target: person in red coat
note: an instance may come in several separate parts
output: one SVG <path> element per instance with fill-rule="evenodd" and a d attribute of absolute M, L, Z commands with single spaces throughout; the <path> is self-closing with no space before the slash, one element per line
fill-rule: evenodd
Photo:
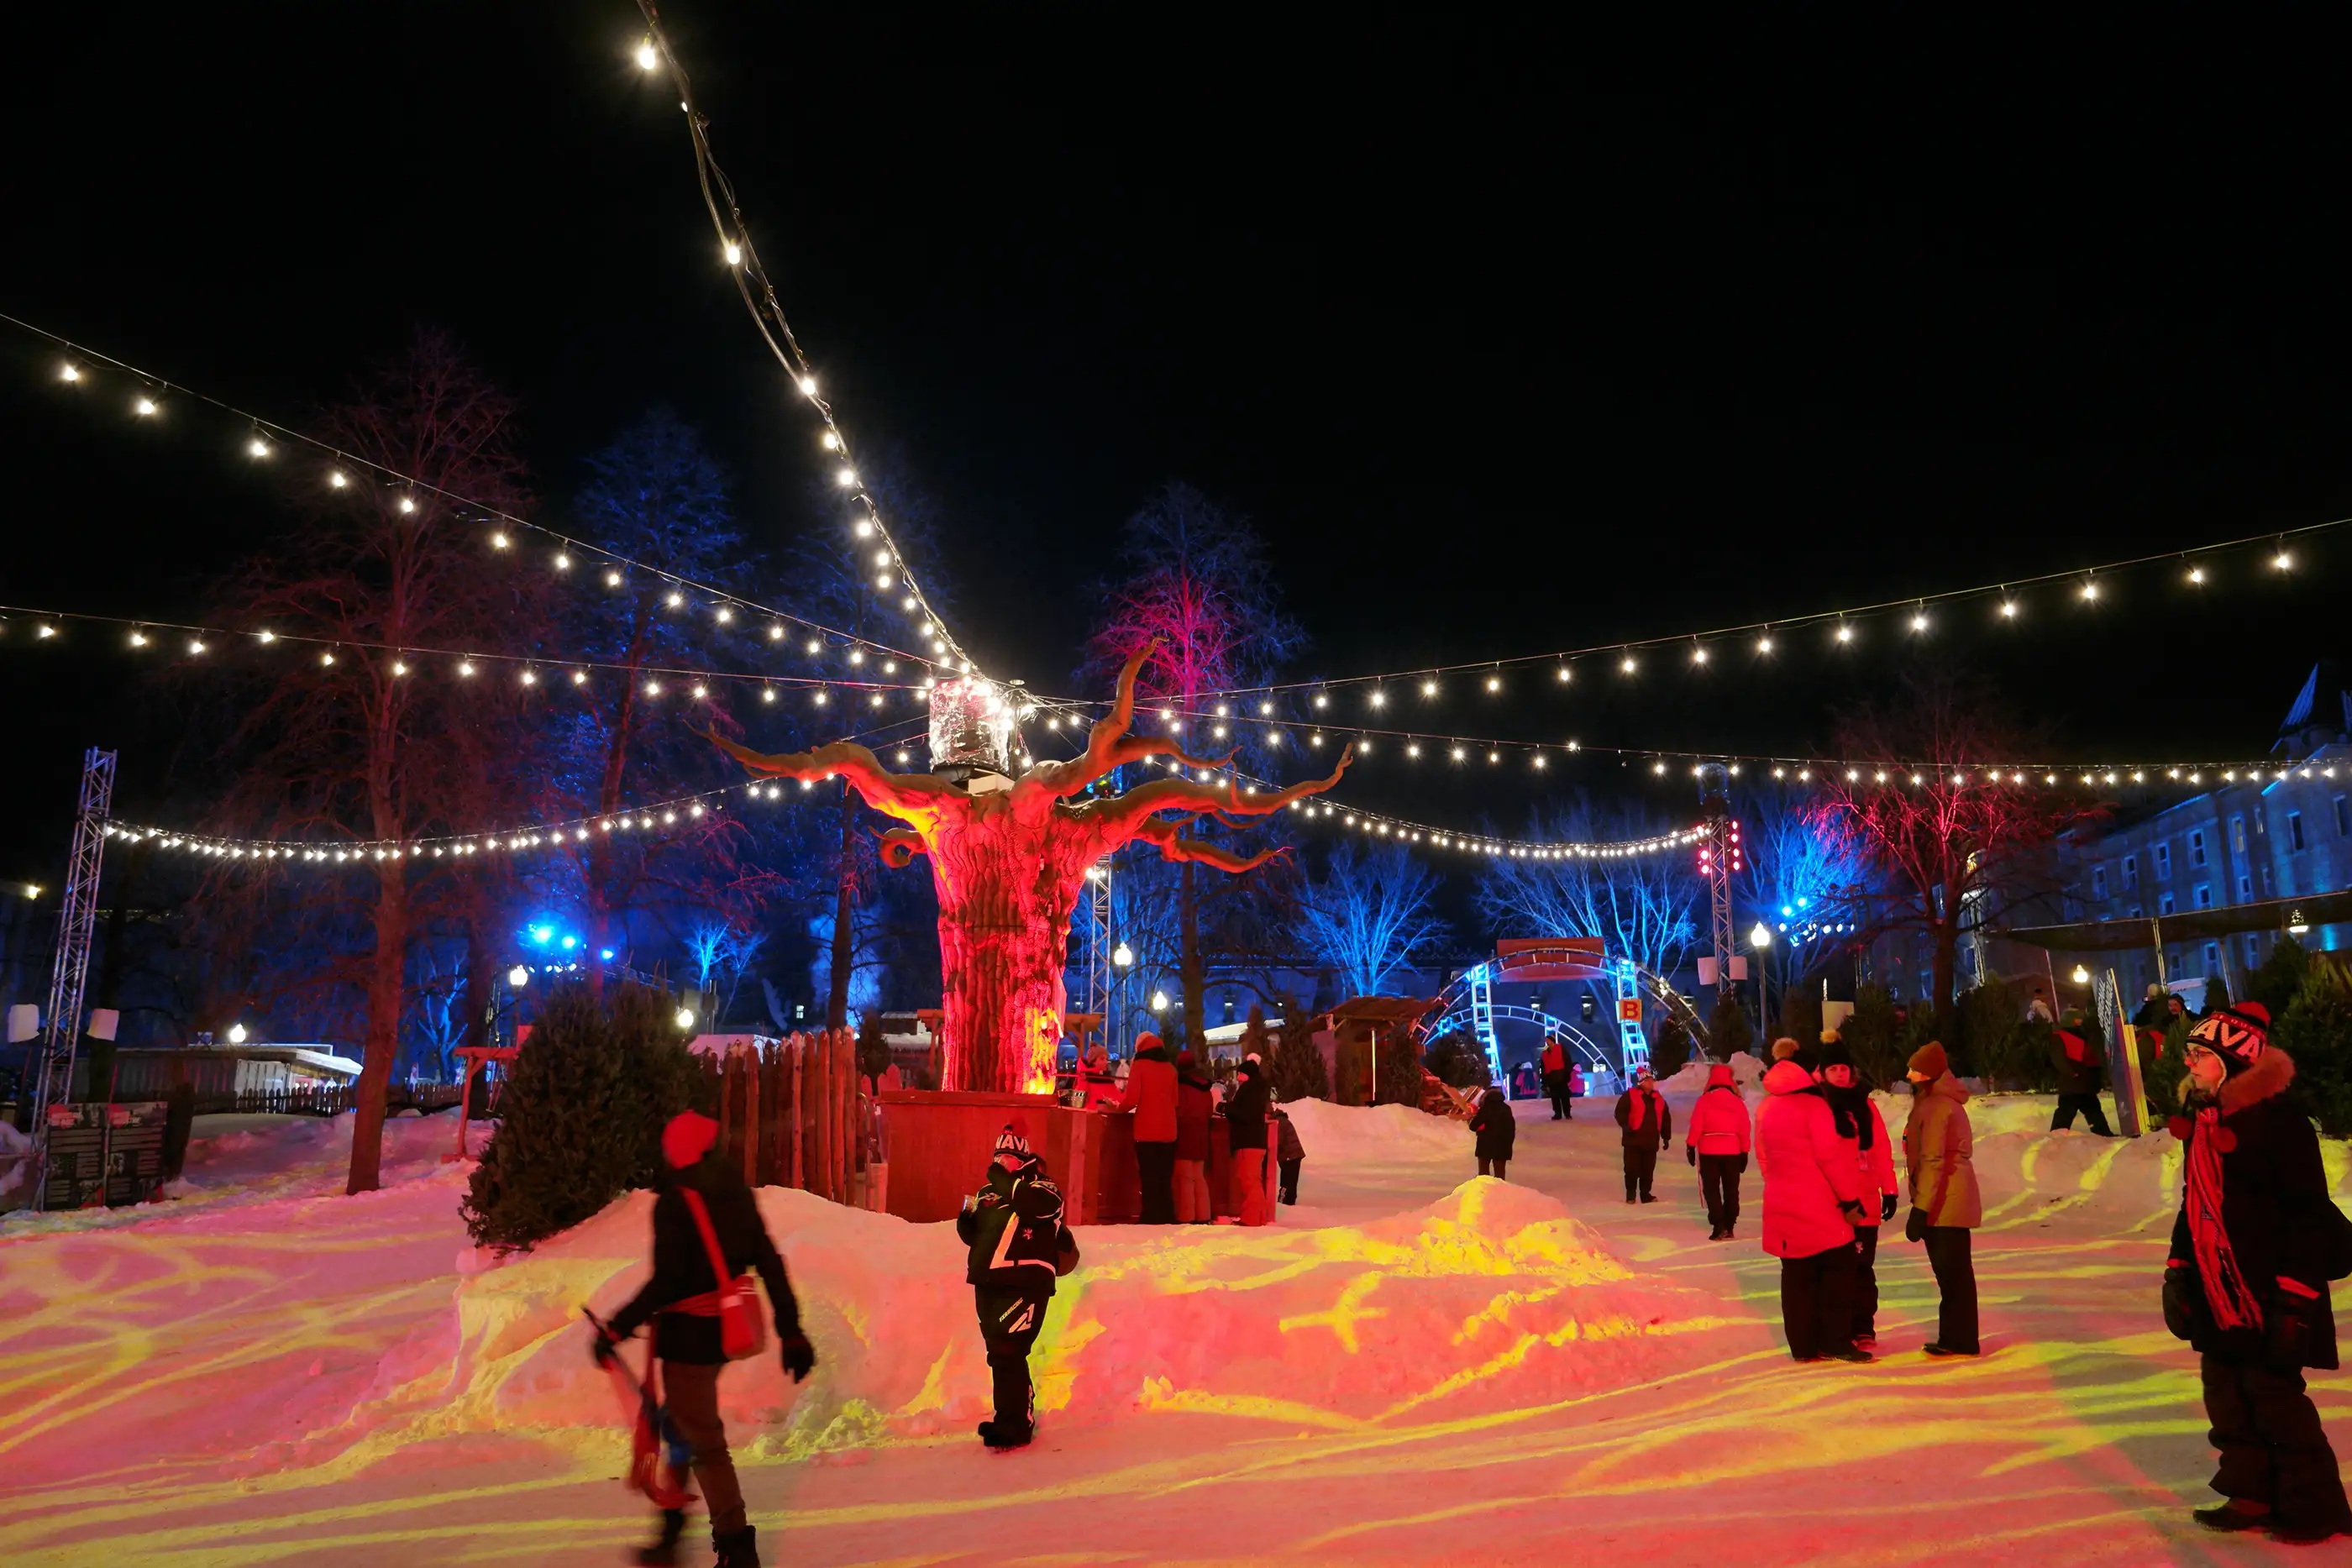
<path fill-rule="evenodd" d="M 1762 1080 L 1768 1099 L 1756 1116 L 1755 1148 L 1764 1182 L 1762 1249 L 1781 1259 L 1781 1297 L 1784 1328 L 1792 1358 L 1801 1363 L 1831 1359 L 1863 1363 L 1873 1358 L 1851 1343 L 1852 1302 L 1856 1260 L 1854 1229 L 1862 1213 L 1860 1171 L 1853 1146 L 1839 1136 L 1832 1111 L 1795 1041 L 1783 1039 L 1773 1046 L 1776 1061 Z"/>
<path fill-rule="evenodd" d="M 1558 1036 L 1548 1036 L 1540 1059 L 1543 1085 L 1551 1103 L 1553 1120 L 1566 1120 L 1569 1113 L 1568 1061 L 1563 1044 Z"/>
<path fill-rule="evenodd" d="M 1740 1205 L 1740 1178 L 1747 1166 L 1751 1139 L 1751 1116 L 1728 1064 L 1718 1063 L 1710 1068 L 1707 1086 L 1693 1107 L 1685 1136 L 1686 1157 L 1699 1171 L 1703 1197 L 1711 1227 L 1710 1241 L 1733 1238 Z"/>
<path fill-rule="evenodd" d="M 1116 1110 L 1134 1115 L 1133 1133 L 1140 1188 L 1140 1220 L 1149 1226 L 1176 1223 L 1173 1180 L 1179 1136 L 1178 1115 L 1179 1081 L 1174 1055 L 1154 1034 L 1139 1035 L 1125 1088 Z"/>
<path fill-rule="evenodd" d="M 1621 1128 L 1626 1201 L 1646 1203 L 1656 1201 L 1652 1189 L 1659 1150 L 1672 1147 L 1672 1111 L 1654 1085 L 1654 1075 L 1645 1063 L 1635 1070 L 1635 1082 L 1616 1101 L 1615 1120 Z"/>
<path fill-rule="evenodd" d="M 1213 1221 L 1213 1201 L 1206 1173 L 1211 1155 L 1211 1125 L 1214 1102 L 1210 1080 L 1201 1071 L 1197 1059 L 1188 1050 L 1180 1055 L 1177 1065 L 1177 1140 L 1174 1166 L 1174 1203 L 1177 1224 L 1208 1224 Z"/>
<path fill-rule="evenodd" d="M 1856 1263 L 1852 1317 L 1853 1346 L 1862 1351 L 1875 1353 L 1874 1315 L 1879 1301 L 1874 1265 L 1881 1226 L 1895 1216 L 1899 1197 L 1891 1141 L 1882 1114 L 1859 1080 L 1850 1054 L 1835 1031 L 1824 1031 L 1820 1055 L 1822 1093 L 1830 1104 L 1839 1136 L 1853 1146 L 1861 1185 L 1862 1214 L 1855 1223 Z"/>

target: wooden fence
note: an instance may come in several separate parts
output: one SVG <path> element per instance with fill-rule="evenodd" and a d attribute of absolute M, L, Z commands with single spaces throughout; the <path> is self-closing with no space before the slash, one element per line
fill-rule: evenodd
<path fill-rule="evenodd" d="M 720 1126 L 720 1150 L 738 1163 L 748 1185 L 795 1186 L 845 1205 L 879 1208 L 883 1202 L 880 1156 L 872 1106 L 856 1071 L 854 1035 L 845 1030 L 793 1035 L 782 1040 L 735 1041 L 723 1052 L 700 1057 Z"/>
<path fill-rule="evenodd" d="M 284 1086 L 195 1096 L 194 1113 L 270 1113 L 332 1116 L 354 1110 L 357 1100 L 356 1083 Z M 436 1083 L 407 1084 L 395 1082 L 386 1086 L 386 1114 L 410 1109 L 427 1113 L 457 1106 L 461 1094 L 460 1085 Z"/>

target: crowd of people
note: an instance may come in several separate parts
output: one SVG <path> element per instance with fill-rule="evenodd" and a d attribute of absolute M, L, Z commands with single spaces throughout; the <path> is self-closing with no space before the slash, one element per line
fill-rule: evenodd
<path fill-rule="evenodd" d="M 2329 1283 L 2352 1274 L 2352 1225 L 2333 1203 L 2313 1121 L 2293 1093 L 2294 1064 L 2269 1040 L 2269 1014 L 2258 1004 L 2221 1004 L 2194 1024 L 2172 1134 L 2184 1144 L 2182 1194 L 2159 1295 L 2163 1322 L 2197 1352 L 2221 1502 L 2193 1514 L 2208 1529 L 2316 1542 L 2352 1531 L 2352 1509 L 2304 1373 L 2338 1366 Z M 1891 1131 L 1834 1030 L 1811 1045 L 1776 1040 L 1753 1116 L 1727 1064 L 1711 1067 L 1684 1136 L 1714 1240 L 1734 1239 L 1750 1154 L 1762 1178 L 1760 1245 L 1780 1261 L 1782 1329 L 1794 1362 L 1868 1364 L 1876 1356 L 1878 1234 L 1910 1197 L 1904 1239 L 1923 1247 L 1939 1294 L 1932 1357 L 1981 1354 L 1971 1239 L 1982 1218 L 1967 1090 L 1937 1042 L 1909 1058 L 1899 1181 Z M 782 1260 L 733 1165 L 712 1157 L 717 1124 L 688 1111 L 664 1130 L 665 1183 L 654 1207 L 653 1270 L 643 1289 L 595 1333 L 594 1359 L 614 1365 L 618 1343 L 650 1322 L 656 1336 L 634 1479 L 665 1511 L 639 1563 L 673 1563 L 685 1527 L 685 1469 L 702 1485 L 720 1568 L 759 1562 L 718 1411 L 717 1381 L 728 1362 L 765 1350 L 751 1276 L 765 1284 L 784 1369 L 799 1381 L 816 1363 Z M 1144 1036 L 1118 1095 L 1101 1108 L 1133 1116 L 1145 1223 L 1203 1223 L 1213 1218 L 1206 1180 L 1212 1116 L 1225 1119 L 1241 1224 L 1266 1224 L 1277 1176 L 1281 1202 L 1295 1202 L 1302 1149 L 1255 1057 L 1243 1061 L 1223 1097 L 1193 1056 Z M 1079 1262 L 1061 1195 L 1017 1119 L 998 1134 L 984 1181 L 956 1218 L 992 1388 L 992 1409 L 978 1436 L 1000 1451 L 1031 1443 L 1036 1422 L 1028 1360 L 1056 1286 Z M 1626 1203 L 1652 1203 L 1658 1154 L 1673 1146 L 1674 1111 L 1645 1068 L 1616 1101 Z M 1517 1129 L 1507 1094 L 1489 1088 L 1470 1120 L 1480 1176 L 1507 1180 Z M 2054 1048 L 2093 1084 L 2061 1091 L 2098 1134 L 2095 1040 L 2070 1016 Z"/>

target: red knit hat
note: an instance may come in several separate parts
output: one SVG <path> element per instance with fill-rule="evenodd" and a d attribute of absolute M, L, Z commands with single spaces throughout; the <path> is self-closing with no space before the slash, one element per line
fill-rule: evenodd
<path fill-rule="evenodd" d="M 665 1159 L 674 1168 L 684 1169 L 697 1164 L 716 1145 L 719 1126 L 713 1119 L 690 1110 L 677 1113 L 666 1126 L 662 1135 L 662 1147 Z"/>

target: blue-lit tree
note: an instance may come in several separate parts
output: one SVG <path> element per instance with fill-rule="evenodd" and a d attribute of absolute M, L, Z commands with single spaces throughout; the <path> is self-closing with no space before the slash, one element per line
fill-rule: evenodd
<path fill-rule="evenodd" d="M 1440 878 L 1402 844 L 1391 842 L 1365 850 L 1348 839 L 1331 849 L 1321 875 L 1309 878 L 1299 893 L 1300 932 L 1315 956 L 1341 974 L 1351 996 L 1379 995 L 1391 976 L 1444 938 L 1447 925 L 1432 906 Z"/>
<path fill-rule="evenodd" d="M 1848 845 L 1823 832 L 1808 816 L 1802 799 L 1771 791 L 1748 797 L 1737 809 L 1750 826 L 1744 835 L 1748 864 L 1735 884 L 1736 908 L 1771 927 L 1776 938 L 1768 958 L 1781 979 L 1801 975 L 1846 920 L 1845 911 L 1870 872 L 1866 862 Z"/>
<path fill-rule="evenodd" d="M 1654 855 L 1595 860 L 1538 860 L 1499 856 L 1480 879 L 1475 895 L 1479 913 L 1503 934 L 1538 936 L 1599 937 L 1611 954 L 1629 957 L 1655 975 L 1671 975 L 1699 937 L 1696 914 L 1704 890 L 1687 857 L 1672 852 Z M 1534 835 L 1547 840 L 1628 840 L 1671 832 L 1677 824 L 1653 820 L 1634 805 L 1603 809 L 1581 800 L 1573 809 L 1538 818 Z"/>

